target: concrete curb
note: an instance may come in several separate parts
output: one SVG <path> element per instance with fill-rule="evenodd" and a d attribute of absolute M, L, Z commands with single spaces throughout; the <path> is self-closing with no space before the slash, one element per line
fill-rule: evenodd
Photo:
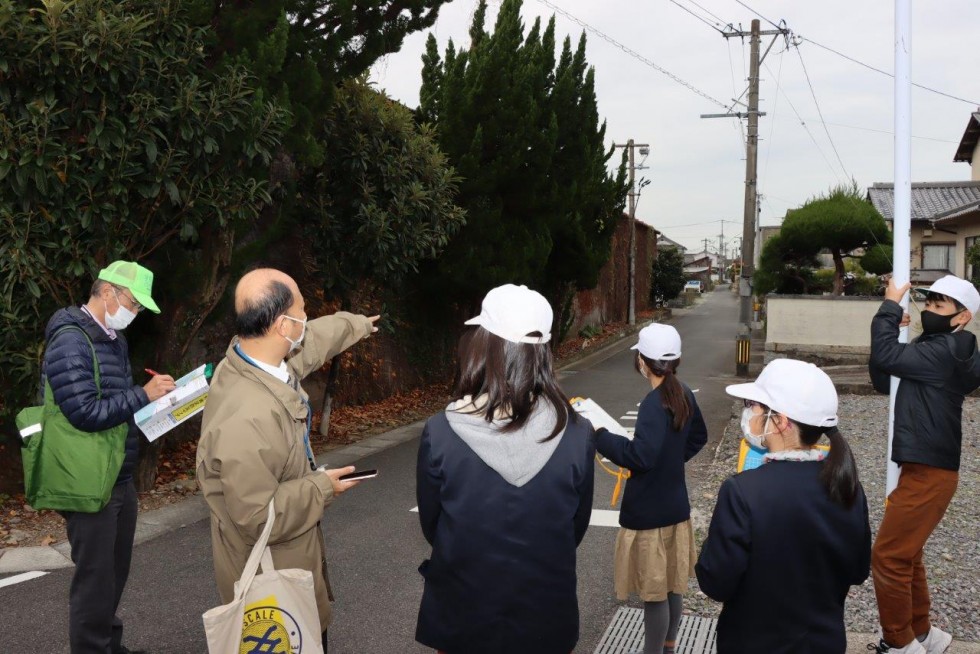
<path fill-rule="evenodd" d="M 138 545 L 165 534 L 208 518 L 208 509 L 202 495 L 196 494 L 173 504 L 139 514 L 134 545 Z M 425 422 L 421 420 L 367 438 L 350 445 L 320 452 L 317 462 L 334 467 L 342 467 L 350 465 L 361 459 L 414 439 L 420 435 Z M 0 576 L 32 571 L 45 571 L 66 568 L 74 565 L 70 558 L 70 544 L 66 541 L 50 546 L 20 547 L 0 550 Z M 559 368 L 559 372 L 595 364 L 620 352 L 637 332 L 652 321 L 647 321 L 632 327 L 627 327 L 622 333 L 595 351 L 572 357 Z"/>

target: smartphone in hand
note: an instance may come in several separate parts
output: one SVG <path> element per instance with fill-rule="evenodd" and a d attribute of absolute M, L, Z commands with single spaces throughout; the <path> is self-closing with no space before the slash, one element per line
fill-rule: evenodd
<path fill-rule="evenodd" d="M 372 478 L 376 477 L 379 474 L 377 469 L 366 469 L 364 470 L 356 471 L 339 477 L 339 481 L 353 481 Z"/>

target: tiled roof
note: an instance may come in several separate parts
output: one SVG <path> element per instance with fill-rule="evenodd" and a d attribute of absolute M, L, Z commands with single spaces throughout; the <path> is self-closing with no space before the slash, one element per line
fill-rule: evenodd
<path fill-rule="evenodd" d="M 971 116 L 953 160 L 955 162 L 972 162 L 972 157 L 977 143 L 980 138 L 980 112 L 973 112 Z"/>
<path fill-rule="evenodd" d="M 935 222 L 941 222 L 956 219 L 975 212 L 980 212 L 980 202 L 972 202 L 964 206 L 952 210 L 946 213 L 939 215 L 935 218 Z"/>
<path fill-rule="evenodd" d="M 965 181 L 961 182 L 925 182 L 912 184 L 912 221 L 925 221 L 980 201 L 980 181 Z M 882 214 L 886 221 L 894 221 L 894 185 L 890 183 L 875 183 L 868 191 L 868 197 L 877 210 Z"/>

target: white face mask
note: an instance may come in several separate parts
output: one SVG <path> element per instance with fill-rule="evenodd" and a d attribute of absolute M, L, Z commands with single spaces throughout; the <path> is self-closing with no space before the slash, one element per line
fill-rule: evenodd
<path fill-rule="evenodd" d="M 123 330 L 129 326 L 136 317 L 137 314 L 128 309 L 119 302 L 117 293 L 117 310 L 115 314 L 109 314 L 105 301 L 104 300 L 105 310 L 105 323 L 108 328 L 115 330 Z"/>
<path fill-rule="evenodd" d="M 741 428 L 745 439 L 755 448 L 764 450 L 768 448 L 764 445 L 765 436 L 769 434 L 767 430 L 771 416 L 771 410 L 767 412 L 765 421 L 763 427 L 763 433 L 759 435 L 754 434 L 751 429 L 751 421 L 756 415 L 751 407 L 744 407 L 741 419 Z"/>
<path fill-rule="evenodd" d="M 294 341 L 287 336 L 283 337 L 290 342 L 290 347 L 289 352 L 292 352 L 298 349 L 301 345 L 305 337 L 305 332 L 307 320 L 301 320 L 284 314 L 284 317 L 295 322 L 298 322 L 302 324 L 301 334 L 298 339 Z"/>

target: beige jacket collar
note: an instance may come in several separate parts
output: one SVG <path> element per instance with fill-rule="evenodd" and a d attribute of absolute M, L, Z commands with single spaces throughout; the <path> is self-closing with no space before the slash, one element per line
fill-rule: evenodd
<path fill-rule="evenodd" d="M 252 379 L 265 386 L 268 390 L 282 405 L 291 416 L 296 419 L 306 419 L 308 412 L 307 401 L 308 397 L 295 378 L 296 388 L 282 381 L 268 372 L 248 362 L 236 351 L 235 346 L 238 342 L 238 338 L 234 337 L 226 352 L 226 361 L 235 374 Z"/>

